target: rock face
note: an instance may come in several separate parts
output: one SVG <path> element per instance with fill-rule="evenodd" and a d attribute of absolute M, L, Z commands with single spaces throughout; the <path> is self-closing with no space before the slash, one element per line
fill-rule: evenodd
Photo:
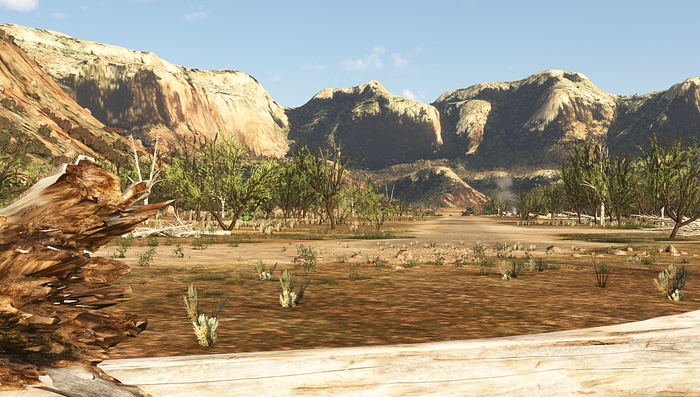
<path fill-rule="evenodd" d="M 427 206 L 466 208 L 478 209 L 487 201 L 487 197 L 474 189 L 465 182 L 448 167 L 435 166 L 418 171 L 408 176 L 401 178 L 389 184 L 388 190 L 393 191 L 394 197 L 413 203 L 421 203 Z"/>
<path fill-rule="evenodd" d="M 229 70 L 204 71 L 173 65 L 148 52 L 143 52 L 77 39 L 60 33 L 14 25 L 0 25 L 4 29 L 16 37 L 17 44 L 31 54 L 47 73 L 74 99 L 82 106 L 89 109 L 96 118 L 108 125 L 122 128 L 147 142 L 157 135 L 172 143 L 176 140 L 192 136 L 214 137 L 219 132 L 226 136 L 234 136 L 246 143 L 253 156 L 283 156 L 287 151 L 288 122 L 283 107 L 276 103 L 255 79 L 245 73 Z"/>
<path fill-rule="evenodd" d="M 131 148 L 126 139 L 113 132 L 103 129 L 104 125 L 67 95 L 39 66 L 30 56 L 16 45 L 12 36 L 0 29 L 0 105 L 0 144 L 23 146 L 31 155 L 34 161 L 41 163 L 74 162 L 78 154 L 84 154 L 96 157 L 105 157 L 113 161 L 123 160 Z"/>
<path fill-rule="evenodd" d="M 483 83 L 468 88 L 451 91 L 440 96 L 433 104 L 441 112 L 443 137 L 445 144 L 440 152 L 444 157 L 453 158 L 467 155 L 476 165 L 480 164 L 485 168 L 506 168 L 514 166 L 536 166 L 543 163 L 559 161 L 565 142 L 596 137 L 605 137 L 614 121 L 619 98 L 598 89 L 585 75 L 557 70 L 548 70 L 522 80 L 496 83 Z"/>
<path fill-rule="evenodd" d="M 360 86 L 338 89 L 323 89 L 303 106 L 288 111 L 290 122 L 290 138 L 299 144 L 323 147 L 342 146 L 343 154 L 350 155 L 360 166 L 372 169 L 378 169 L 393 164 L 410 162 L 417 159 L 434 157 L 442 143 L 440 116 L 435 107 L 391 94 L 378 81 L 370 81 Z"/>
<path fill-rule="evenodd" d="M 680 138 L 698 138 L 700 129 L 700 77 L 691 77 L 667 90 L 648 94 L 640 96 L 622 97 L 619 104 L 618 115 L 608 134 L 610 147 L 620 150 L 632 150 L 637 144 L 648 142 L 648 137 L 655 134 L 660 137 L 669 136 Z"/>

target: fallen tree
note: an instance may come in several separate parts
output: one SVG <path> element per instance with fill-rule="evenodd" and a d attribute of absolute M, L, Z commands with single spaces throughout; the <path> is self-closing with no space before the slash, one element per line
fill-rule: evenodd
<path fill-rule="evenodd" d="M 81 156 L 75 165 L 63 164 L 8 205 L 0 209 L 0 391 L 22 389 L 29 386 L 52 390 L 70 396 L 149 396 L 138 387 L 125 385 L 101 371 L 97 366 L 106 356 L 106 350 L 128 337 L 135 337 L 147 327 L 147 319 L 129 314 L 104 313 L 99 310 L 123 302 L 130 287 L 113 286 L 108 284 L 131 270 L 125 263 L 93 255 L 95 251 L 113 238 L 129 232 L 169 202 L 137 206 L 137 202 L 148 197 L 152 183 L 148 181 L 135 182 L 122 193 L 119 177 L 96 165 L 92 159 Z"/>

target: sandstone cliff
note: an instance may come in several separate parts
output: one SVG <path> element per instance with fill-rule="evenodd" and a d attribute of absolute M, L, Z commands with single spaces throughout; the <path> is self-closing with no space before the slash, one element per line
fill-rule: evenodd
<path fill-rule="evenodd" d="M 437 150 L 442 144 L 440 115 L 434 107 L 392 94 L 376 81 L 370 81 L 360 86 L 338 89 L 325 89 L 316 94 L 311 100 L 301 107 L 288 110 L 290 122 L 290 138 L 299 144 L 326 147 L 337 145 L 342 146 L 344 154 L 349 155 L 362 167 L 377 169 L 393 164 L 410 162 L 422 158 L 434 157 Z"/>
<path fill-rule="evenodd" d="M 40 163 L 74 162 L 78 155 L 82 154 L 98 158 L 102 157 L 114 162 L 127 162 L 130 145 L 125 139 L 113 132 L 103 129 L 104 125 L 67 95 L 55 83 L 26 52 L 15 45 L 13 37 L 0 29 L 0 105 L 0 145 L 21 146 L 29 153 L 33 161 Z"/>
<path fill-rule="evenodd" d="M 605 136 L 615 119 L 619 98 L 598 89 L 585 75 L 557 70 L 550 70 L 535 74 L 523 80 L 495 83 L 484 83 L 463 89 L 448 92 L 440 96 L 433 104 L 441 113 L 444 145 L 441 151 L 444 157 L 453 158 L 468 155 L 472 162 L 485 168 L 509 168 L 515 165 L 536 167 L 543 164 L 557 162 L 561 156 L 563 144 L 570 141 Z"/>
<path fill-rule="evenodd" d="M 157 135 L 170 142 L 194 135 L 212 137 L 219 131 L 225 136 L 234 136 L 248 145 L 249 150 L 253 155 L 282 156 L 287 152 L 288 121 L 283 107 L 276 103 L 255 79 L 245 73 L 229 70 L 205 71 L 173 65 L 148 52 L 143 52 L 77 39 L 60 33 L 14 25 L 0 25 L 15 37 L 18 45 L 34 56 L 43 69 L 74 99 L 82 106 L 89 109 L 96 118 L 108 125 L 122 128 L 147 142 Z"/>

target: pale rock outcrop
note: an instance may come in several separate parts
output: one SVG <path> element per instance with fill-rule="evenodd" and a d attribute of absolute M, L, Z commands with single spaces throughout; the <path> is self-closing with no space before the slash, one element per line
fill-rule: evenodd
<path fill-rule="evenodd" d="M 37 61 L 58 83 L 66 92 L 105 124 L 118 126 L 136 134 L 145 134 L 151 138 L 157 134 L 170 142 L 194 136 L 214 137 L 219 132 L 225 137 L 232 136 L 245 143 L 252 155 L 283 156 L 288 150 L 288 123 L 284 107 L 276 103 L 255 79 L 243 72 L 228 70 L 205 71 L 174 65 L 149 52 L 142 52 L 78 39 L 56 32 L 13 25 L 1 26 L 16 37 L 18 45 L 34 56 Z"/>

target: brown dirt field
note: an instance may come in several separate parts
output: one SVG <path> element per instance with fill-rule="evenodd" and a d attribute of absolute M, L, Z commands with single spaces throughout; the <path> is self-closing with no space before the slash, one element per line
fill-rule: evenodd
<path fill-rule="evenodd" d="M 331 233 L 325 225 L 304 225 L 271 238 L 247 231 L 254 242 L 248 243 L 243 230 L 235 233 L 242 241 L 237 247 L 229 246 L 234 237 L 218 237 L 219 242 L 203 250 L 193 250 L 190 239 L 173 239 L 168 247 L 162 237 L 151 267 L 138 266 L 138 255 L 148 247 L 131 247 L 122 261 L 132 266 L 132 273 L 114 283 L 133 287 L 132 300 L 110 309 L 149 317 L 148 329 L 136 338 L 110 349 L 109 358 L 130 358 L 412 343 L 499 337 L 619 324 L 700 309 L 699 252 L 696 238 L 673 241 L 673 245 L 689 254 L 679 257 L 691 271 L 682 302 L 672 302 L 659 294 L 652 280 L 675 259 L 665 252 L 651 265 L 627 263 L 626 257 L 606 254 L 609 249 L 631 246 L 635 252 L 667 246 L 666 236 L 647 230 L 624 230 L 555 226 L 515 226 L 515 219 L 447 216 L 422 221 L 389 223 L 382 228 L 404 238 L 373 240 L 348 239 L 352 235 L 346 225 Z M 538 245 L 533 255 L 542 257 L 552 268 L 542 272 L 530 271 L 509 281 L 503 280 L 497 266 L 485 277 L 473 266 L 454 267 L 454 260 L 467 254 L 463 249 L 473 247 L 478 241 L 490 248 L 495 243 Z M 269 266 L 280 263 L 272 276 L 279 276 L 284 267 L 297 274 L 297 284 L 304 274 L 292 262 L 297 244 L 312 245 L 318 250 L 325 248 L 301 303 L 295 308 L 282 308 L 279 303 L 280 286 L 278 281 L 260 281 L 253 267 L 259 257 Z M 227 292 L 228 302 L 219 317 L 218 340 L 214 347 L 198 346 L 181 298 L 191 283 L 199 289 L 200 305 L 205 312 Z M 614 267 L 604 289 L 598 286 L 589 253 L 594 252 L 603 256 L 596 259 Z M 418 264 L 398 271 L 391 268 L 398 260 L 392 258 L 404 244 Z M 390 260 L 383 268 L 364 263 L 360 257 L 350 258 L 356 251 Z M 447 264 L 441 266 L 427 263 L 437 256 L 423 244 L 435 242 Z M 562 248 L 563 253 L 547 255 L 544 248 L 552 244 Z M 572 245 L 587 250 L 581 257 L 573 257 Z M 172 252 L 180 242 L 185 258 L 179 258 Z M 103 247 L 98 256 L 116 252 L 113 246 Z M 346 263 L 335 263 L 338 255 L 349 257 Z M 579 240 L 583 238 L 597 238 L 598 242 Z"/>

